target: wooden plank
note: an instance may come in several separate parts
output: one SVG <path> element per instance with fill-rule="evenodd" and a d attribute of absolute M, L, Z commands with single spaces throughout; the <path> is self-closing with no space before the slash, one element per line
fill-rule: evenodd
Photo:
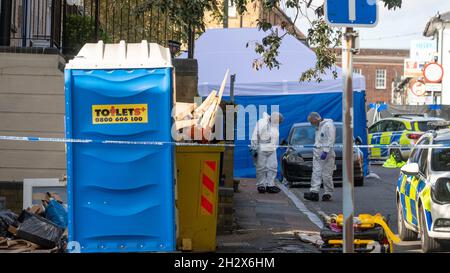
<path fill-rule="evenodd" d="M 216 114 L 220 106 L 221 101 L 225 87 L 228 77 L 229 73 L 229 69 L 227 69 L 218 94 L 217 99 L 212 110 L 212 112 L 210 116 L 208 117 L 207 124 L 203 125 L 202 123 L 202 128 L 208 129 L 210 130 L 214 125 L 216 117 Z"/>
<path fill-rule="evenodd" d="M 213 99 L 213 101 L 205 113 L 202 117 L 200 124 L 202 128 L 207 128 L 208 125 L 211 118 L 214 114 L 214 110 L 215 111 L 218 99 L 217 97 Z"/>
<path fill-rule="evenodd" d="M 191 127 L 197 124 L 198 124 L 198 119 L 191 119 L 189 120 L 185 120 L 177 121 L 175 122 L 176 130 L 179 130 L 187 127 Z"/>
<path fill-rule="evenodd" d="M 195 109 L 194 114 L 194 118 L 200 118 L 207 110 L 211 104 L 213 100 L 216 96 L 217 95 L 217 91 L 215 90 L 213 90 L 203 102 L 200 106 Z"/>
<path fill-rule="evenodd" d="M 220 88 L 219 91 L 218 95 L 219 99 L 219 105 L 225 88 L 225 87 L 228 77 L 229 73 L 229 69 L 228 68 L 226 72 Z"/>
<path fill-rule="evenodd" d="M 175 120 L 177 120 L 177 121 L 185 119 L 185 117 L 192 116 L 192 113 L 195 109 L 195 104 L 193 103 L 183 103 L 177 102 L 175 106 Z"/>
<path fill-rule="evenodd" d="M 217 112 L 220 106 L 220 101 L 219 99 L 216 105 L 215 106 L 215 110 L 214 108 L 213 113 L 210 119 L 208 124 L 208 128 L 212 128 L 214 126 L 216 118 Z"/>

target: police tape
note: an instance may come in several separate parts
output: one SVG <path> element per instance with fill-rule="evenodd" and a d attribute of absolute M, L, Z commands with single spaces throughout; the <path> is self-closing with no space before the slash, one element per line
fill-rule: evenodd
<path fill-rule="evenodd" d="M 250 144 L 219 143 L 208 143 L 186 142 L 145 141 L 114 140 L 77 139 L 65 138 L 52 138 L 28 136 L 0 136 L 0 140 L 11 141 L 40 142 L 63 143 L 97 144 L 106 144 L 129 145 L 143 145 L 162 146 L 166 145 L 181 146 L 197 146 L 204 147 L 202 146 L 215 147 L 251 147 Z M 450 145 L 444 144 L 413 145 L 372 144 L 366 145 L 353 145 L 354 148 L 366 149 L 371 148 L 382 148 L 399 149 L 403 150 L 415 148 L 417 149 L 436 148 L 450 148 Z M 277 145 L 276 148 L 292 148 L 296 149 L 313 148 L 329 148 L 326 146 L 317 147 L 313 145 L 297 145 Z M 336 148 L 343 148 L 344 144 L 336 144 L 328 147 Z"/>

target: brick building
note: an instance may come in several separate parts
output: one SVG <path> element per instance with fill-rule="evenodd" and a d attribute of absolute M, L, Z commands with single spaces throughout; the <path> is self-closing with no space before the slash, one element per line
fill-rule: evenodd
<path fill-rule="evenodd" d="M 291 26 L 294 26 L 297 38 L 304 41 L 305 37 L 304 34 L 295 26 L 289 16 L 279 7 L 275 7 L 270 11 L 264 10 L 262 1 L 257 1 L 253 2 L 249 2 L 246 7 L 247 7 L 247 11 L 244 15 L 239 15 L 236 9 L 236 7 L 229 2 L 228 13 L 228 28 L 246 28 L 257 27 L 257 21 L 259 20 L 263 21 L 264 20 L 274 25 L 280 25 L 284 22 Z M 207 28 L 224 28 L 224 22 L 216 20 L 211 16 L 207 14 L 206 21 Z"/>
<path fill-rule="evenodd" d="M 359 54 L 354 55 L 353 66 L 354 64 L 354 72 L 364 75 L 366 79 L 366 89 L 367 103 L 385 102 L 386 103 L 391 102 L 392 94 L 392 86 L 395 80 L 399 81 L 403 75 L 404 69 L 404 59 L 409 58 L 409 50 L 395 49 L 361 49 Z M 340 67 L 342 65 L 340 55 L 337 62 Z M 337 50 L 338 54 L 341 55 L 341 50 Z"/>

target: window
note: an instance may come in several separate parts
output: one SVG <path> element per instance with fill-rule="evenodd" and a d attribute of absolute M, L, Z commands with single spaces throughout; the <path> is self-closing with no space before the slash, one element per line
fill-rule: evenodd
<path fill-rule="evenodd" d="M 385 120 L 380 122 L 379 132 L 388 132 L 388 130 L 391 126 L 392 122 L 391 120 Z"/>
<path fill-rule="evenodd" d="M 428 156 L 428 149 L 422 149 L 422 151 L 419 160 L 419 170 L 422 175 L 426 178 L 427 176 L 426 172 L 427 168 L 427 166 L 428 160 L 427 162 Z M 426 145 L 425 142 L 424 145 Z"/>
<path fill-rule="evenodd" d="M 379 122 L 373 125 L 369 128 L 369 133 L 371 134 L 376 133 L 380 131 L 380 128 L 381 122 Z"/>
<path fill-rule="evenodd" d="M 353 69 L 353 73 L 356 74 L 362 75 L 362 69 L 358 68 L 354 68 L 356 69 Z"/>
<path fill-rule="evenodd" d="M 397 124 L 397 130 L 395 131 L 402 131 L 406 130 L 406 125 L 402 122 L 397 122 L 398 126 Z"/>
<path fill-rule="evenodd" d="M 387 132 L 392 132 L 397 131 L 398 125 L 399 124 L 395 121 L 388 121 L 384 130 L 382 131 Z"/>
<path fill-rule="evenodd" d="M 448 148 L 433 148 L 432 151 L 431 162 L 431 166 L 433 171 L 443 171 L 447 172 L 450 171 L 450 149 Z M 448 140 L 440 140 L 442 141 L 437 141 L 433 144 L 439 144 L 447 146 L 450 145 L 450 141 Z"/>
<path fill-rule="evenodd" d="M 315 138 L 316 128 L 312 126 L 306 125 L 308 126 L 301 126 L 294 128 L 294 129 L 291 135 L 289 144 L 294 145 L 313 145 L 315 141 Z M 335 143 L 342 144 L 343 142 L 343 136 L 342 125 L 336 125 L 335 127 L 336 131 L 335 138 Z"/>
<path fill-rule="evenodd" d="M 376 85 L 376 89 L 386 89 L 386 70 L 384 69 L 377 69 L 376 72 Z"/>
<path fill-rule="evenodd" d="M 420 158 L 421 158 L 422 151 L 428 150 L 426 149 L 418 148 L 414 148 L 412 152 L 411 153 L 409 161 L 411 163 L 419 163 Z M 430 144 L 430 140 L 428 138 L 424 138 L 415 145 L 426 145 Z"/>
<path fill-rule="evenodd" d="M 35 204 L 40 204 L 42 199 L 45 198 L 46 192 L 55 193 L 60 196 L 64 204 L 67 204 L 67 195 L 65 183 L 60 182 L 58 178 L 51 178 L 49 179 L 24 179 L 23 186 L 24 184 L 23 191 L 23 207 L 26 208 L 30 207 Z"/>
<path fill-rule="evenodd" d="M 390 121 L 390 122 L 387 126 L 386 131 L 390 132 L 394 132 L 406 130 L 406 127 L 403 122 L 397 121 Z"/>
<path fill-rule="evenodd" d="M 236 17 L 237 15 L 236 7 L 233 2 L 232 4 L 231 1 L 228 1 L 229 5 L 228 3 L 228 17 Z"/>

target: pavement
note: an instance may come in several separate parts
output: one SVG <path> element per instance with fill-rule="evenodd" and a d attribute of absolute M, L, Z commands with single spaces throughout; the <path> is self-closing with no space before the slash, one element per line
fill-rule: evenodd
<path fill-rule="evenodd" d="M 313 202 L 303 199 L 303 193 L 309 191 L 309 187 L 297 187 L 289 189 L 285 187 L 283 191 L 277 194 L 261 194 L 257 193 L 254 179 L 242 179 L 239 188 L 239 192 L 234 195 L 235 209 L 235 217 L 237 228 L 233 234 L 218 236 L 218 247 L 217 252 L 291 252 L 310 253 L 319 252 L 315 246 L 301 241 L 295 236 L 296 232 L 312 235 L 318 235 L 320 231 L 317 213 L 321 211 L 330 214 L 337 214 L 342 213 L 342 187 L 336 186 L 332 201 L 326 202 Z M 389 226 L 393 232 L 397 234 L 397 213 L 395 192 L 399 169 L 388 169 L 372 164 L 371 171 L 375 174 L 366 179 L 364 187 L 355 187 L 354 192 L 355 216 L 361 213 L 375 214 L 380 213 L 389 219 Z M 395 252 L 420 252 L 420 241 L 404 242 L 394 248 Z"/>
<path fill-rule="evenodd" d="M 239 185 L 239 192 L 234 195 L 235 216 L 237 228 L 233 234 L 221 235 L 217 236 L 217 252 L 240 253 L 250 252 L 269 253 L 279 252 L 288 253 L 315 253 L 319 252 L 315 247 L 299 240 L 295 235 L 296 232 L 312 234 L 318 234 L 317 228 L 308 218 L 305 214 L 301 213 L 292 201 L 282 192 L 275 194 L 258 194 L 254 179 L 242 179 Z"/>

